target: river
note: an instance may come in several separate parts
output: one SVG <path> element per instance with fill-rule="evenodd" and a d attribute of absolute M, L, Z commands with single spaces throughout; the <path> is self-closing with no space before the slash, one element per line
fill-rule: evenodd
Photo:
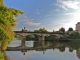
<path fill-rule="evenodd" d="M 80 56 L 80 42 L 55 42 L 51 41 L 51 42 L 46 41 L 48 42 L 42 41 L 43 42 L 33 41 L 26 41 L 25 45 L 28 47 L 35 48 L 35 47 L 38 48 L 42 48 L 37 50 L 36 49 L 32 50 L 28 50 L 23 52 L 19 51 L 6 51 L 6 53 L 9 59 L 12 60 L 79 60 Z M 21 40 L 15 39 L 7 46 L 10 47 L 16 47 L 21 45 Z"/>

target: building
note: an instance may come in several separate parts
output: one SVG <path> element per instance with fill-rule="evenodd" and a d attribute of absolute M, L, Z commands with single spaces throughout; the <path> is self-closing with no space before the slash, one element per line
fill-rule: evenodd
<path fill-rule="evenodd" d="M 76 25 L 76 31 L 80 33 L 80 23 L 79 21 Z"/>

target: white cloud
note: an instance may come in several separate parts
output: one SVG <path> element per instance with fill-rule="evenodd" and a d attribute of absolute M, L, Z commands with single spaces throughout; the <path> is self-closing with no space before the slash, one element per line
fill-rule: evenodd
<path fill-rule="evenodd" d="M 51 21 L 56 25 L 62 26 L 69 22 L 72 22 L 69 20 L 64 19 L 66 20 L 59 20 L 61 21 L 57 20 L 58 21 L 54 20 L 56 21 Z"/>
<path fill-rule="evenodd" d="M 12 29 L 15 31 L 21 31 L 23 29 L 21 28 L 16 27 Z"/>
<path fill-rule="evenodd" d="M 23 20 L 24 23 L 30 26 L 37 26 L 41 24 L 42 23 L 36 23 L 32 21 L 28 20 Z"/>
<path fill-rule="evenodd" d="M 29 17 L 25 16 L 21 18 L 24 18 L 20 20 L 19 19 L 18 24 L 20 22 L 26 24 L 30 26 L 37 26 L 41 24 L 42 23 L 37 23 L 32 21 L 35 19 L 29 19 L 27 18 Z"/>
<path fill-rule="evenodd" d="M 59 7 L 64 9 L 67 10 L 70 8 L 74 9 L 78 9 L 79 7 L 80 2 L 79 1 L 69 0 L 57 0 L 57 4 L 55 5 L 59 6 Z"/>
<path fill-rule="evenodd" d="M 76 23 L 80 21 L 80 15 L 77 15 L 73 14 L 75 15 L 71 18 L 70 18 L 63 20 L 57 21 L 53 21 L 53 23 L 56 23 L 53 25 L 57 25 L 55 24 L 59 25 L 61 28 L 61 26 L 65 28 L 67 31 L 69 27 L 71 27 L 75 30 Z"/>
<path fill-rule="evenodd" d="M 80 13 L 66 13 L 61 15 L 73 15 L 71 16 L 76 15 L 80 15 Z"/>
<path fill-rule="evenodd" d="M 44 17 L 49 17 L 53 15 L 47 15 Z"/>
<path fill-rule="evenodd" d="M 52 10 L 58 12 L 61 10 L 58 9 L 54 9 L 56 10 Z"/>
<path fill-rule="evenodd" d="M 49 12 L 51 13 L 49 15 L 55 12 L 59 12 L 62 11 L 58 8 L 59 9 L 55 9 Z"/>

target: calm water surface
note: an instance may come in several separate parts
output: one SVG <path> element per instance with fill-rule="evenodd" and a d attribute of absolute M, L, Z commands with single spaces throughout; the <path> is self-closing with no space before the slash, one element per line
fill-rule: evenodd
<path fill-rule="evenodd" d="M 28 47 L 34 47 L 32 48 L 37 47 L 38 49 L 38 47 L 42 49 L 36 50 L 27 50 L 27 52 L 15 51 L 6 51 L 7 55 L 10 59 L 11 60 L 80 60 L 79 57 L 80 59 L 80 48 L 79 50 L 80 46 L 80 45 L 79 41 L 77 45 L 75 41 L 75 45 L 73 41 L 72 43 L 68 42 L 63 43 L 61 42 L 38 42 L 30 41 L 26 41 L 26 44 L 24 44 Z M 21 45 L 21 40 L 18 40 L 16 39 L 12 41 L 9 45 L 9 47 L 16 47 Z M 44 49 L 45 46 L 46 49 Z"/>

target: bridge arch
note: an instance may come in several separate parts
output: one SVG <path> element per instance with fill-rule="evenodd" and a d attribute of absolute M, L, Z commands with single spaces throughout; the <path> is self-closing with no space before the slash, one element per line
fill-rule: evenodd
<path fill-rule="evenodd" d="M 34 41 L 39 39 L 39 35 L 33 34 L 29 34 L 31 35 L 27 35 L 26 38 L 27 42 L 28 40 L 31 41 L 29 40 L 34 40 Z"/>
<path fill-rule="evenodd" d="M 22 37 L 26 38 L 26 36 L 31 35 L 35 36 L 35 34 L 38 38 L 38 40 L 45 40 L 45 36 L 50 35 L 56 35 L 56 38 L 60 39 L 58 38 L 60 38 L 62 34 L 63 34 L 65 33 L 53 32 L 46 32 L 48 33 L 40 32 L 31 32 L 19 31 L 15 31 L 15 34 L 18 35 L 22 36 Z"/>

